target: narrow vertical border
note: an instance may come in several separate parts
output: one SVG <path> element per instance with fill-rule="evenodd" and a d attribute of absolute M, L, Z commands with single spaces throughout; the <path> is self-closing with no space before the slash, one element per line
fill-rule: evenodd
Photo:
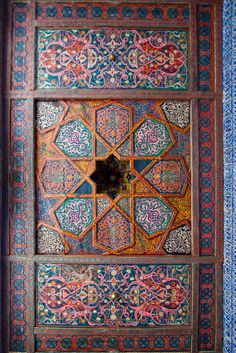
<path fill-rule="evenodd" d="M 35 285 L 36 287 L 35 281 L 36 283 L 35 274 L 35 264 L 34 262 L 31 258 L 27 263 L 27 318 L 28 324 L 27 345 L 27 353 L 34 353 L 35 351 L 35 339 L 34 335 L 35 319 Z"/>
<path fill-rule="evenodd" d="M 191 58 L 190 75 L 189 79 L 190 85 L 190 87 L 192 91 L 196 91 L 198 83 L 197 84 L 198 76 L 198 69 L 197 65 L 198 57 L 198 52 L 197 31 L 197 5 L 191 2 L 190 7 L 190 21 L 191 25 L 190 28 L 190 48 Z"/>
<path fill-rule="evenodd" d="M 26 127 L 27 135 L 27 156 L 26 154 L 27 162 L 27 219 L 27 255 L 35 255 L 35 191 L 34 168 L 34 161 L 35 157 L 34 144 L 34 99 L 27 99 L 27 108 L 28 112 L 27 121 L 27 129 Z"/>
<path fill-rule="evenodd" d="M 191 124 L 191 145 L 192 167 L 192 186 L 191 199 L 192 229 L 192 256 L 199 256 L 199 197 L 199 190 L 200 192 L 199 185 L 199 121 L 198 117 L 199 107 L 198 108 L 199 103 L 197 99 L 193 99 L 191 103 L 192 103 L 191 110 L 192 110 L 191 117 L 192 115 Z"/>
<path fill-rule="evenodd" d="M 199 317 L 198 319 L 199 313 L 199 264 L 193 264 L 192 267 L 192 349 L 191 353 L 198 353 L 198 332 L 199 332 L 198 328 L 198 323 Z"/>
<path fill-rule="evenodd" d="M 36 54 L 36 41 L 35 43 L 36 35 L 36 29 L 35 25 L 33 25 L 35 21 L 36 11 L 36 1 L 31 0 L 29 4 L 29 18 L 32 25 L 30 26 L 29 31 L 29 41 L 28 46 L 30 54 L 29 58 L 28 59 L 28 72 L 27 70 L 28 76 L 28 81 L 27 88 L 32 92 L 35 88 L 35 69 L 36 63 L 35 61 L 36 57 L 35 52 Z"/>
<path fill-rule="evenodd" d="M 236 345 L 236 324 L 235 320 L 236 310 L 236 248 L 236 223 L 235 209 L 236 197 L 236 117 L 236 73 L 235 69 L 236 65 L 236 0 L 224 0 L 223 13 L 223 84 L 224 102 L 223 106 L 224 124 L 224 216 L 224 239 L 225 243 L 224 254 L 225 259 L 224 263 L 223 272 L 224 297 L 223 300 L 224 306 L 223 310 L 224 334 L 224 349 L 225 353 L 230 353 L 234 352 Z"/>
<path fill-rule="evenodd" d="M 2 175 L 3 159 L 2 160 L 3 153 L 3 133 L 2 129 L 3 121 L 3 92 L 2 88 L 3 82 L 3 72 L 2 68 L 3 62 L 3 28 L 4 10 L 4 4 L 2 1 L 0 4 L 0 139 L 1 143 L 0 148 L 0 220 L 1 218 L 0 231 L 1 236 L 0 239 L 0 293 L 0 317 L 2 317 L 2 298 L 3 278 L 2 253 L 3 255 L 2 246 L 3 233 L 2 230 L 2 221 L 3 217 L 2 212 L 2 201 L 3 179 Z M 0 323 L 0 351 L 2 351 L 2 323 Z"/>

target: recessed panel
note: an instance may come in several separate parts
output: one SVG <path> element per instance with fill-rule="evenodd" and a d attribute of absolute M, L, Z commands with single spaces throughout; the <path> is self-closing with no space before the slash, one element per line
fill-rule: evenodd
<path fill-rule="evenodd" d="M 36 165 L 37 215 L 37 252 L 43 254 L 126 255 L 183 255 L 191 253 L 191 203 L 190 138 L 190 101 L 102 101 L 98 100 L 84 101 L 37 101 L 36 121 L 37 153 Z"/>

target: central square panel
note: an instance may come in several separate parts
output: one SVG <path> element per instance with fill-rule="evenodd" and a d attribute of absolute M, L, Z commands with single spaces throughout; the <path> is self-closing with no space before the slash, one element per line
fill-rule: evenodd
<path fill-rule="evenodd" d="M 148 255 L 191 254 L 191 224 L 190 157 L 190 109 L 188 101 L 131 101 L 127 100 L 113 101 L 98 100 L 80 101 L 38 101 L 36 114 L 37 140 L 37 250 L 38 254 Z"/>

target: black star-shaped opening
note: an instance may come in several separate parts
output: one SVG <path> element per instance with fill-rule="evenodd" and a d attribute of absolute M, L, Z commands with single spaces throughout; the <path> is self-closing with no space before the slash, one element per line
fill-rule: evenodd
<path fill-rule="evenodd" d="M 118 159 L 113 155 L 104 160 L 96 162 L 96 169 L 94 173 L 89 177 L 96 183 L 97 189 L 97 193 L 108 194 L 113 200 L 121 193 L 129 193 L 130 189 L 130 181 L 134 178 L 130 172 L 130 163 L 127 161 L 122 161 Z"/>

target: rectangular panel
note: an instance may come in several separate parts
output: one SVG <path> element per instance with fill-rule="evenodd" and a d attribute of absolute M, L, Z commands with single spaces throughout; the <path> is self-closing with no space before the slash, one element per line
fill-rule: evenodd
<path fill-rule="evenodd" d="M 214 72 L 214 11 L 214 6 L 202 4 L 197 7 L 198 25 L 198 89 L 202 91 L 209 91 L 214 90 L 214 79 L 215 81 Z"/>
<path fill-rule="evenodd" d="M 200 299 L 199 306 L 199 350 L 204 351 L 210 351 L 214 350 L 215 344 L 215 308 L 216 304 L 215 291 L 215 264 L 200 264 L 200 276 L 199 280 L 200 284 L 200 291 L 199 295 Z"/>
<path fill-rule="evenodd" d="M 37 57 L 37 85 L 38 89 L 49 88 L 110 88 L 114 89 L 123 88 L 161 89 L 178 90 L 186 90 L 188 86 L 188 35 L 186 30 L 135 30 L 107 28 L 97 30 L 87 29 L 81 30 L 77 29 L 63 30 L 38 30 Z"/>
<path fill-rule="evenodd" d="M 21 261 L 11 262 L 10 271 L 10 352 L 27 352 L 27 318 L 26 314 L 27 306 L 27 301 L 26 268 L 26 263 Z"/>
<path fill-rule="evenodd" d="M 27 168 L 27 114 L 27 101 L 21 99 L 11 100 L 11 116 L 10 137 L 11 135 L 10 144 L 10 216 L 10 253 L 21 255 L 26 253 L 27 247 L 27 193 L 26 176 L 25 172 Z"/>
<path fill-rule="evenodd" d="M 126 255 L 150 255 L 191 254 L 191 246 L 190 134 L 190 110 L 189 101 L 97 101 L 37 101 L 36 133 L 37 145 L 36 151 L 37 197 L 37 250 L 39 254 L 72 254 L 109 255 L 113 254 Z"/>
<path fill-rule="evenodd" d="M 13 5 L 13 10 L 12 14 L 13 18 L 12 46 L 12 55 L 11 88 L 17 90 L 23 90 L 26 88 L 28 76 L 27 70 L 28 54 L 29 29 L 29 4 L 23 3 L 17 3 Z"/>
<path fill-rule="evenodd" d="M 142 329 L 140 329 L 135 334 L 134 330 L 126 330 L 119 333 L 117 330 L 109 329 L 109 335 L 103 332 L 90 334 L 88 332 L 80 333 L 79 338 L 77 334 L 62 334 L 60 333 L 48 334 L 48 327 L 45 333 L 36 335 L 36 348 L 38 352 L 49 352 L 47 351 L 56 352 L 109 352 L 115 350 L 121 352 L 136 352 L 140 351 L 149 352 L 187 352 L 191 351 L 191 336 L 187 335 L 162 335 L 146 331 L 142 333 Z"/>
<path fill-rule="evenodd" d="M 157 325 L 184 325 L 189 323 L 190 301 L 190 265 L 184 265 L 72 265 L 50 264 L 40 264 L 38 268 L 37 311 L 38 325 L 65 325 L 87 327 L 104 327 L 108 326 L 117 327 L 153 327 Z"/>
<path fill-rule="evenodd" d="M 189 5 L 187 4 L 133 4 L 132 3 L 126 4 L 109 4 L 96 2 L 96 4 L 87 3 L 65 2 L 56 3 L 54 2 L 46 2 L 48 3 L 38 2 L 36 12 L 37 19 L 42 20 L 46 19 L 51 20 L 59 19 L 58 20 L 64 19 L 97 20 L 101 19 L 104 20 L 111 19 L 127 21 L 132 20 L 173 20 L 182 22 L 183 21 L 189 20 Z"/>
<path fill-rule="evenodd" d="M 213 255 L 215 250 L 215 199 L 215 152 L 214 145 L 215 141 L 214 130 L 214 101 L 200 100 L 199 103 L 199 149 L 200 159 L 199 163 L 200 175 L 200 255 Z"/>

